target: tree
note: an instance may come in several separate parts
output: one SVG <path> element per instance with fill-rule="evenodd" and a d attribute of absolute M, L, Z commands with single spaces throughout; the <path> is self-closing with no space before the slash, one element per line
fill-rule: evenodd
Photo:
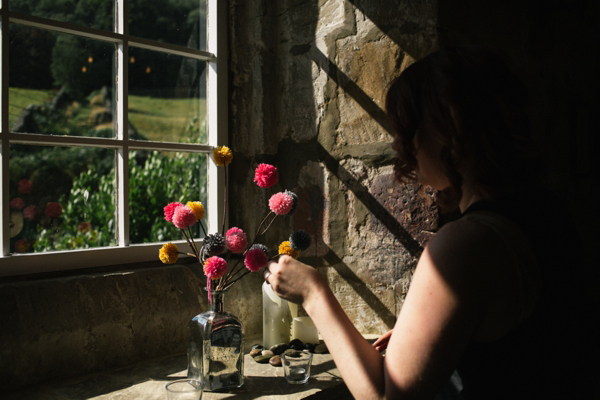
<path fill-rule="evenodd" d="M 16 71 L 20 77 L 11 78 L 11 87 L 49 88 L 53 85 L 66 87 L 70 95 L 81 100 L 92 91 L 103 86 L 112 87 L 114 48 L 111 44 L 64 34 L 57 34 L 31 28 L 23 28 L 25 32 L 18 32 L 17 41 L 11 44 L 11 59 L 16 53 L 14 64 L 11 60 L 11 71 Z M 129 29 L 131 35 L 167 43 L 199 48 L 199 20 L 205 20 L 205 1 L 199 6 L 198 0 L 132 0 L 129 4 Z M 11 9 L 33 15 L 110 31 L 114 29 L 113 0 L 11 0 Z M 162 95 L 171 96 L 182 63 L 177 57 L 160 57 L 154 52 L 132 48 L 135 60 L 130 66 L 129 89 L 134 91 L 151 87 L 172 89 Z M 52 83 L 47 75 L 34 73 L 51 64 Z M 30 80 L 32 76 L 37 77 L 33 87 Z M 39 35 L 44 36 L 44 42 L 39 42 Z M 30 53 L 40 53 L 32 58 Z M 149 66 L 151 74 L 145 73 Z M 32 71 L 25 75 L 24 70 Z"/>

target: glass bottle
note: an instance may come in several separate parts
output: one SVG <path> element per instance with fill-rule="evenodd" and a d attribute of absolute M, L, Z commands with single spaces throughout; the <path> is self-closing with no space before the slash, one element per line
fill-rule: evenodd
<path fill-rule="evenodd" d="M 223 310 L 223 303 L 224 291 L 212 291 L 212 299 L 211 310 L 195 316 L 188 325 L 188 370 L 187 377 L 204 381 L 204 390 L 209 391 L 237 388 L 243 386 L 244 339 L 241 321 L 234 315 Z"/>

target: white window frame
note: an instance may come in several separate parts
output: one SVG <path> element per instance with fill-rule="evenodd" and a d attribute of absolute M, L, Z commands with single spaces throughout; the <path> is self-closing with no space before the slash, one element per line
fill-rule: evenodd
<path fill-rule="evenodd" d="M 8 27 L 11 22 L 113 43 L 117 46 L 117 64 L 116 103 L 116 138 L 112 139 L 16 133 L 10 131 L 8 112 L 8 29 L 0 31 L 0 89 L 0 137 L 1 143 L 0 160 L 2 174 L 0 188 L 0 277 L 151 261 L 157 260 L 161 243 L 129 244 L 128 199 L 128 150 L 158 150 L 209 153 L 218 145 L 226 145 L 228 128 L 227 73 L 227 1 L 207 0 L 207 52 L 131 36 L 128 31 L 127 0 L 115 0 L 115 33 L 9 11 L 8 0 L 1 0 L 1 27 Z M 10 254 L 9 217 L 9 164 L 8 151 L 10 143 L 41 144 L 45 145 L 98 147 L 116 149 L 117 161 L 115 170 L 117 194 L 116 216 L 118 229 L 116 246 L 67 251 L 18 254 Z M 128 83 L 127 64 L 129 47 L 135 47 L 207 61 L 206 77 L 207 85 L 207 123 L 208 145 L 178 143 L 137 141 L 129 139 L 127 130 L 128 108 Z M 224 168 L 217 168 L 213 161 L 208 161 L 206 220 L 210 231 L 217 229 L 223 216 L 224 195 Z M 184 239 L 173 242 L 185 246 Z"/>

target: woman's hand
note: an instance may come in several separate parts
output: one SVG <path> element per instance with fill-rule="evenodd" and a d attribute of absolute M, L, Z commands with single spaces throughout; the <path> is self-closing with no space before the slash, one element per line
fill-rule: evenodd
<path fill-rule="evenodd" d="M 299 304 L 303 304 L 312 294 L 321 290 L 321 285 L 326 284 L 320 273 L 314 268 L 298 261 L 287 255 L 282 255 L 275 261 L 270 262 L 265 272 L 265 279 L 271 286 L 274 292 L 279 296 L 287 300 Z"/>
<path fill-rule="evenodd" d="M 389 330 L 389 331 L 379 338 L 373 343 L 374 348 L 380 352 L 382 352 L 386 349 L 393 331 L 394 330 Z"/>

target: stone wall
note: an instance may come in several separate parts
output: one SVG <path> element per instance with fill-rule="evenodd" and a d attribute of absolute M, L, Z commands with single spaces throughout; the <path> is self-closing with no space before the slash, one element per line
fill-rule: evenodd
<path fill-rule="evenodd" d="M 438 217 L 432 192 L 421 187 L 393 185 L 392 165 L 394 154 L 390 147 L 391 138 L 383 109 L 385 87 L 406 65 L 438 48 L 436 1 L 289 1 L 230 1 L 231 51 L 231 102 L 230 145 L 237 154 L 231 168 L 235 177 L 231 187 L 231 219 L 240 226 L 254 227 L 268 210 L 266 205 L 269 194 L 286 189 L 296 192 L 299 197 L 299 210 L 289 218 L 278 220 L 266 237 L 268 243 L 280 243 L 292 230 L 303 229 L 314 236 L 314 245 L 300 256 L 325 275 L 340 302 L 360 331 L 366 333 L 382 333 L 392 328 L 406 292 L 417 258 L 431 231 L 437 229 Z M 253 184 L 253 169 L 261 162 L 276 164 L 280 173 L 280 184 L 266 192 Z"/>

